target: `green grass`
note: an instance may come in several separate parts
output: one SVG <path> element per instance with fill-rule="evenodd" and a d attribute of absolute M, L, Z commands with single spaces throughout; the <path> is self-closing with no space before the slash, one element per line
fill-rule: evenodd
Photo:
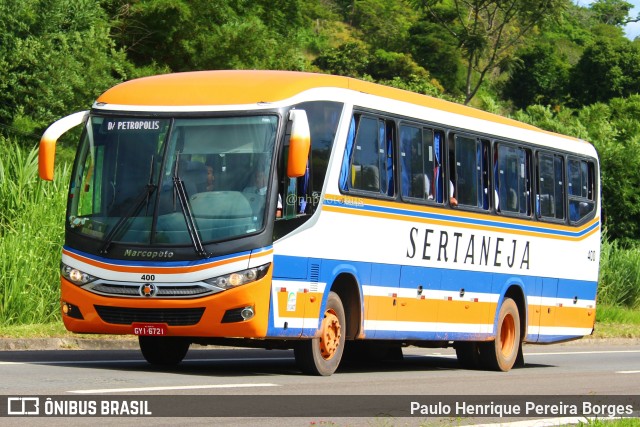
<path fill-rule="evenodd" d="M 63 165 L 58 168 L 55 182 L 46 182 L 39 180 L 37 172 L 37 149 L 27 150 L 8 140 L 0 138 L 0 326 L 36 323 L 49 323 L 59 319 L 59 266 L 63 232 L 66 192 L 70 175 L 70 168 Z"/>
<path fill-rule="evenodd" d="M 640 310 L 606 305 L 598 305 L 596 313 L 596 324 L 594 338 L 640 338 Z"/>
<path fill-rule="evenodd" d="M 582 423 L 578 424 L 579 426 L 584 427 L 635 427 L 640 426 L 640 419 L 636 418 L 625 418 L 621 419 L 612 420 L 602 419 L 597 419 Z"/>
<path fill-rule="evenodd" d="M 616 242 L 612 242 L 607 239 L 605 231 L 602 241 L 601 249 L 599 283 L 598 292 L 598 303 L 610 306 L 617 306 L 635 309 L 640 309 L 640 247 L 630 248 L 621 248 Z"/>

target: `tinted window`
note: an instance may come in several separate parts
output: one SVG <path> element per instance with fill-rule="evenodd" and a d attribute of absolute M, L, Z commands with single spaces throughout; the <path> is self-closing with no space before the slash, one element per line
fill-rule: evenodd
<path fill-rule="evenodd" d="M 439 203 L 443 202 L 443 184 L 441 162 L 441 157 L 443 136 L 441 132 L 415 126 L 403 125 L 400 129 L 400 152 L 402 180 L 402 193 L 403 197 L 434 201 Z"/>

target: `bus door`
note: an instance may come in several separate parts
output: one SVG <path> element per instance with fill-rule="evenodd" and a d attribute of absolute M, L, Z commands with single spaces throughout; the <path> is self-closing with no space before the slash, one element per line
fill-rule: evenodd
<path fill-rule="evenodd" d="M 549 328 L 555 326 L 558 306 L 557 302 L 558 284 L 559 280 L 556 278 L 542 278 L 541 292 L 539 302 L 533 311 L 530 310 L 534 317 L 537 317 L 538 337 L 528 336 L 527 340 L 536 342 L 540 341 L 540 335 L 550 335 Z"/>
<path fill-rule="evenodd" d="M 274 265 L 271 309 L 274 321 L 274 327 L 278 330 L 278 334 L 295 337 L 301 336 L 303 332 L 309 290 L 308 273 L 309 258 L 278 255 L 274 259 Z"/>

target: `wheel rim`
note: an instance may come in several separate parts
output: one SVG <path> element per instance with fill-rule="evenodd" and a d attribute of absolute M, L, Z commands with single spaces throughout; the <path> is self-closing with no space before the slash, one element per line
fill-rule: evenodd
<path fill-rule="evenodd" d="M 511 314 L 507 314 L 504 318 L 502 324 L 500 333 L 501 345 L 501 351 L 503 355 L 507 357 L 512 354 L 515 343 L 516 330 L 515 329 L 515 320 Z"/>
<path fill-rule="evenodd" d="M 321 326 L 320 347 L 321 355 L 326 361 L 334 357 L 339 347 L 341 336 L 341 327 L 339 319 L 335 312 L 332 310 L 326 310 Z"/>

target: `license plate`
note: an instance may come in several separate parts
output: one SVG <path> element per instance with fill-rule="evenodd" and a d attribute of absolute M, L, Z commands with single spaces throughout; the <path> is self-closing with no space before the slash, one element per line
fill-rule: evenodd
<path fill-rule="evenodd" d="M 167 335 L 168 329 L 166 324 L 153 324 L 133 323 L 132 326 L 133 330 L 133 334 L 139 336 L 162 336 Z"/>

